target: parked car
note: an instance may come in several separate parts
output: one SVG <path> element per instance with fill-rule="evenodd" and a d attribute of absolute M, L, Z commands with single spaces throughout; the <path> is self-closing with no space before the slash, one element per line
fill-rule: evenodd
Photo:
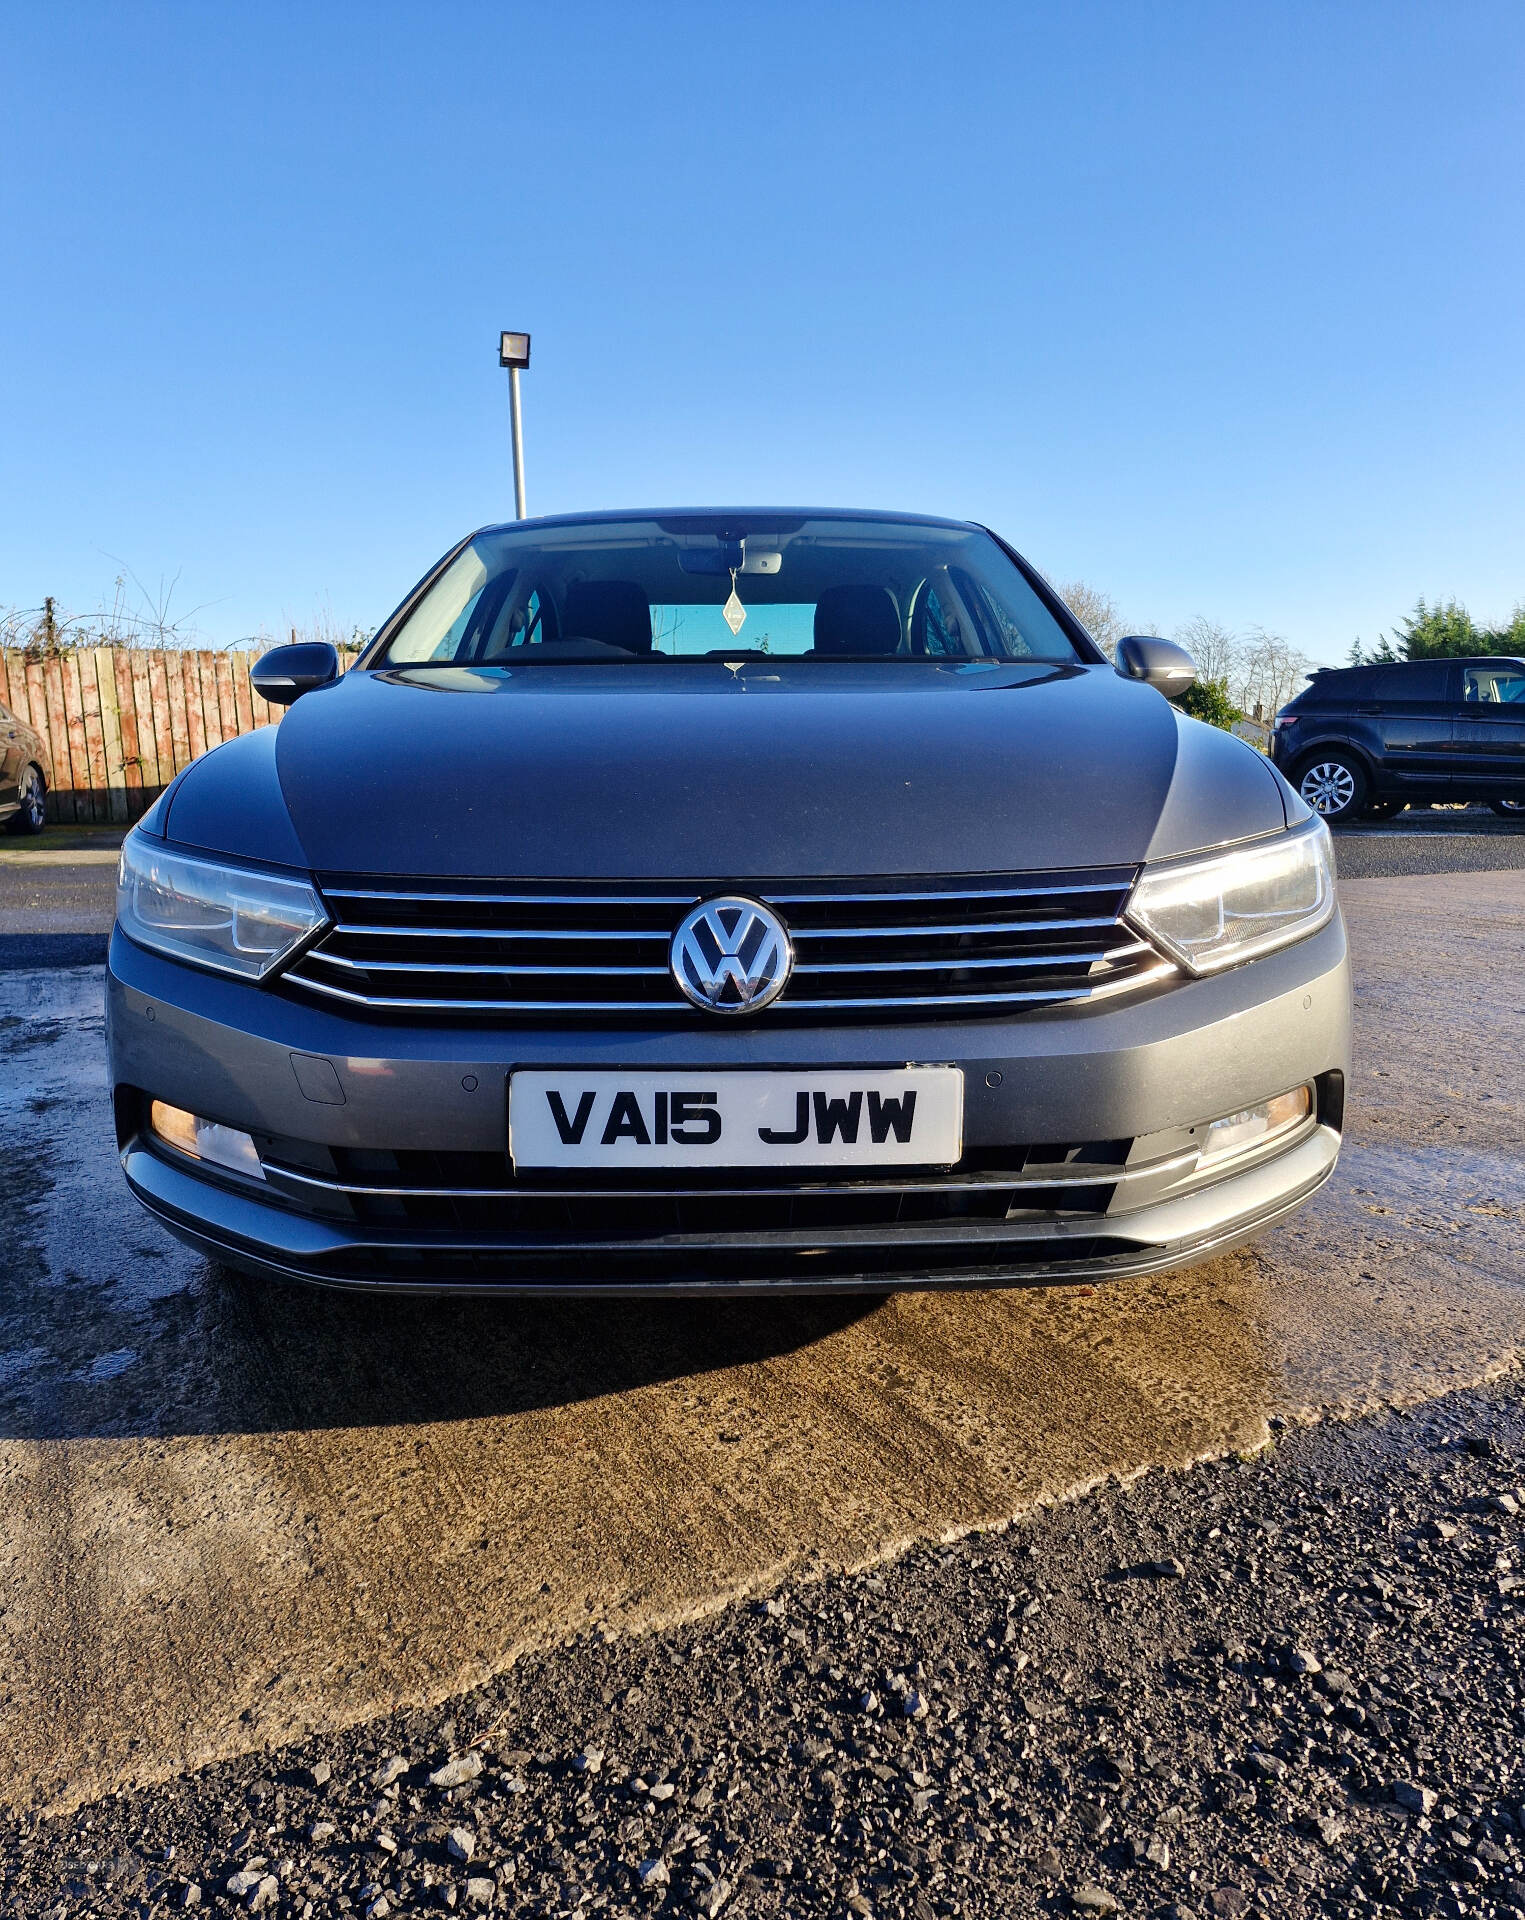
<path fill-rule="evenodd" d="M 1307 804 L 1330 823 L 1395 812 L 1408 802 L 1485 801 L 1505 817 L 1525 814 L 1525 659 L 1481 657 L 1431 660 L 1321 671 L 1277 716 L 1272 755 Z"/>
<path fill-rule="evenodd" d="M 0 820 L 11 834 L 35 835 L 42 831 L 46 816 L 46 794 L 51 781 L 51 764 L 45 740 L 5 706 L 0 703 Z"/>
<path fill-rule="evenodd" d="M 1067 1281 L 1168 1268 L 1227 1248 L 1290 1212 L 1330 1175 L 1339 1146 L 1349 1051 L 1349 971 L 1326 828 L 1259 752 L 1168 703 L 1193 680 L 1190 658 L 1166 640 L 1125 639 L 1115 670 L 1037 572 L 975 524 L 885 514 L 729 511 L 554 518 L 480 531 L 434 567 L 342 677 L 328 646 L 280 647 L 258 665 L 257 690 L 292 707 L 279 726 L 236 738 L 184 770 L 125 841 L 108 975 L 109 1055 L 122 1166 L 143 1205 L 190 1244 L 249 1272 L 359 1287 L 664 1293 Z"/>

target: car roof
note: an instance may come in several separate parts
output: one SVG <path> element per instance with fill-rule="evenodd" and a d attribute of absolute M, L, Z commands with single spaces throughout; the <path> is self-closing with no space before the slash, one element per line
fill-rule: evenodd
<path fill-rule="evenodd" d="M 649 509 L 604 510 L 537 517 L 490 524 L 482 532 L 519 531 L 568 526 L 604 524 L 632 521 L 713 521 L 723 525 L 730 520 L 807 519 L 921 525 L 968 531 L 985 531 L 977 522 L 916 513 L 866 509 L 795 507 L 748 507 L 726 506 Z"/>
<path fill-rule="evenodd" d="M 1498 655 L 1474 656 L 1456 656 L 1439 655 L 1415 660 L 1362 662 L 1354 665 L 1316 668 L 1310 677 L 1314 679 L 1347 674 L 1455 664 L 1465 666 L 1525 666 L 1525 657 Z"/>

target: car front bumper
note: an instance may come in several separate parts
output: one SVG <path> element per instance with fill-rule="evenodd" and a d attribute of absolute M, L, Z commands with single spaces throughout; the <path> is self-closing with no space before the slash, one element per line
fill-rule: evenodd
<path fill-rule="evenodd" d="M 419 1027 L 360 1019 L 159 958 L 114 933 L 107 975 L 108 1036 L 121 1158 L 131 1190 L 172 1232 L 207 1254 L 253 1273 L 380 1290 L 573 1293 L 882 1289 L 898 1286 L 1045 1284 L 1147 1272 L 1186 1264 L 1241 1242 L 1290 1212 L 1330 1176 L 1338 1153 L 1350 1040 L 1350 984 L 1344 928 L 1338 917 L 1308 941 L 1207 980 L 1177 981 L 1114 1000 L 995 1019 L 884 1024 L 697 1026 Z M 784 1183 L 779 1176 L 676 1189 L 659 1178 L 587 1193 L 588 1181 L 518 1183 L 507 1157 L 507 1078 L 516 1068 L 884 1067 L 909 1063 L 960 1065 L 965 1077 L 965 1158 L 959 1169 Z M 1198 1170 L 1195 1151 L 1209 1122 L 1307 1082 L 1317 1089 L 1317 1111 L 1303 1128 L 1218 1169 Z M 268 1170 L 263 1183 L 206 1167 L 157 1142 L 144 1124 L 148 1100 L 159 1099 L 254 1135 Z"/>

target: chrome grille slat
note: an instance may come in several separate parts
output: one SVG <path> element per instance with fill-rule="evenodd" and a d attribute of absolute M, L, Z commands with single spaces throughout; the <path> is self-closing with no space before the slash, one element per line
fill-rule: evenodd
<path fill-rule="evenodd" d="M 792 977 L 884 971 L 942 972 L 1110 962 L 1146 950 L 1147 942 L 1138 941 L 1114 949 L 1096 948 L 1088 951 L 986 956 L 970 952 L 954 959 L 829 962 L 799 962 Z M 467 962 L 451 962 L 451 972 L 476 975 L 538 977 L 546 976 L 667 978 L 667 967 Z M 353 971 L 414 973 L 420 970 L 416 961 L 381 959 L 360 960 L 327 953 L 317 956 L 325 964 Z"/>
<path fill-rule="evenodd" d="M 347 935 L 386 938 L 420 938 L 434 940 L 537 940 L 560 941 L 652 940 L 666 944 L 671 935 L 671 929 L 525 928 L 512 929 L 472 928 L 402 924 L 392 926 L 345 923 L 343 929 Z"/>
<path fill-rule="evenodd" d="M 959 937 L 972 934 L 1019 935 L 1101 929 L 1117 925 L 1115 915 L 1042 921 L 979 921 L 952 923 L 907 923 L 883 926 L 822 927 L 796 932 L 796 940 L 904 938 L 914 935 L 929 938 Z M 613 939 L 667 942 L 672 929 L 600 929 L 526 926 L 510 930 L 410 924 L 388 926 L 345 922 L 344 933 L 358 937 L 534 941 Z"/>
<path fill-rule="evenodd" d="M 553 906 L 597 904 L 612 906 L 691 906 L 708 892 L 718 890 L 718 886 L 681 893 L 554 893 L 452 892 L 429 889 L 396 890 L 325 885 L 323 891 L 328 898 L 476 904 Z M 876 904 L 899 901 L 936 902 L 1066 895 L 1107 890 L 1109 883 L 1080 883 L 976 889 L 886 890 L 869 892 L 840 891 L 826 881 L 818 892 L 792 893 L 769 887 L 764 895 L 755 884 L 739 883 L 732 889 L 753 897 L 765 897 L 775 905 L 801 905 L 828 899 L 839 904 Z"/>
<path fill-rule="evenodd" d="M 535 1000 L 531 1001 L 473 1000 L 464 998 L 386 997 L 355 992 L 313 979 L 295 969 L 288 977 L 304 988 L 368 1008 L 390 1011 L 403 1011 L 532 1014 L 551 1012 L 576 1013 L 637 1013 L 649 1015 L 656 1011 L 675 1014 L 695 1012 L 683 1003 L 640 1001 Z"/>
<path fill-rule="evenodd" d="M 697 1010 L 677 1001 L 525 1001 L 381 997 L 346 991 L 293 972 L 290 976 L 302 986 L 368 1007 L 396 1011 L 529 1013 L 556 1012 L 574 1013 L 605 1012 L 700 1016 Z M 1090 998 L 1089 988 L 1083 986 L 1071 989 L 1048 989 L 1017 992 L 993 991 L 981 994 L 809 999 L 790 997 L 787 1003 L 792 1010 L 822 1011 L 1009 1004 L 1046 1004 Z"/>
<path fill-rule="evenodd" d="M 422 881 L 415 887 L 391 878 L 373 888 L 362 875 L 319 876 L 333 922 L 284 974 L 285 985 L 339 1006 L 389 1016 L 515 1021 L 544 1017 L 700 1023 L 708 1018 L 682 998 L 668 971 L 668 945 L 683 913 L 708 896 L 731 890 L 760 899 L 785 916 L 797 959 L 789 988 L 761 1020 L 909 1013 L 917 1017 L 977 1017 L 1098 998 L 1162 979 L 1175 970 L 1122 919 L 1135 868 L 1053 875 L 971 876 L 969 883 L 891 879 L 881 888 L 862 881 L 631 884 Z"/>
<path fill-rule="evenodd" d="M 1140 941 L 1118 949 L 1095 948 L 1079 952 L 1040 952 L 1028 955 L 1004 955 L 988 956 L 969 951 L 951 959 L 827 962 L 798 962 L 794 970 L 795 979 L 804 975 L 892 971 L 930 971 L 955 972 L 977 969 L 1095 964 L 1142 950 L 1146 943 Z"/>
<path fill-rule="evenodd" d="M 456 893 L 422 889 L 413 891 L 324 887 L 325 895 L 334 899 L 388 900 L 425 903 L 488 905 L 584 906 L 590 896 L 574 894 L 524 894 L 489 892 Z M 684 894 L 595 895 L 598 905 L 613 907 L 635 906 L 690 907 L 700 896 L 697 892 Z"/>
<path fill-rule="evenodd" d="M 1076 930 L 1093 930 L 1117 925 L 1115 916 L 1106 916 L 1033 921 L 980 921 L 928 924 L 916 923 L 883 927 L 816 928 L 798 938 L 821 939 L 873 938 L 888 936 L 904 938 L 913 933 L 925 937 L 951 937 L 977 934 L 1021 935 L 1054 932 L 1070 933 Z"/>
<path fill-rule="evenodd" d="M 1132 1167 L 1099 1162 L 1059 1163 L 1041 1173 L 994 1173 L 973 1177 L 952 1175 L 936 1179 L 804 1180 L 794 1184 L 735 1186 L 689 1186 L 645 1178 L 637 1192 L 646 1198 L 713 1199 L 910 1192 L 914 1193 L 1028 1191 L 1126 1185 L 1187 1170 L 1196 1164 L 1200 1152 L 1194 1148 Z M 510 1181 L 491 1186 L 398 1184 L 329 1178 L 268 1160 L 263 1163 L 266 1174 L 304 1189 L 341 1196 L 434 1199 L 495 1199 L 623 1200 L 632 1197 L 632 1187 L 585 1185 L 544 1186 Z"/>
<path fill-rule="evenodd" d="M 1054 1004 L 1090 998 L 1089 985 L 1081 985 L 1071 988 L 1054 988 L 1019 991 L 995 991 L 965 994 L 897 995 L 890 999 L 875 997 L 864 998 L 792 999 L 790 1005 L 820 1011 L 842 1009 L 869 1010 L 887 1007 L 900 1008 L 970 1007 L 984 1005 L 1021 1004 Z"/>
<path fill-rule="evenodd" d="M 595 977 L 643 977 L 661 979 L 668 978 L 666 966 L 654 967 L 544 963 L 538 965 L 513 963 L 451 962 L 451 971 L 455 973 L 543 977 L 550 973 L 558 976 Z M 416 973 L 420 969 L 418 961 L 379 959 L 361 960 L 329 953 L 314 955 L 325 964 L 355 971 Z"/>
<path fill-rule="evenodd" d="M 767 889 L 766 894 L 752 889 L 756 896 L 779 906 L 806 904 L 826 898 L 841 904 L 879 903 L 886 901 L 945 901 L 1042 897 L 1112 890 L 1114 882 L 1082 882 L 972 889 L 936 889 L 899 891 L 893 888 L 880 892 L 842 892 L 824 884 L 822 892 L 796 893 Z"/>

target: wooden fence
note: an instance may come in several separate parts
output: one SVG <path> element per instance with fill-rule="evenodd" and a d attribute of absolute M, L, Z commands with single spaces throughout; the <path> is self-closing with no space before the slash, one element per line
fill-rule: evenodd
<path fill-rule="evenodd" d="M 260 655 L 250 652 L 102 648 L 72 649 L 45 656 L 21 650 L 0 650 L 0 702 L 43 737 L 53 760 L 48 818 L 67 823 L 127 823 L 139 817 L 181 768 L 223 740 L 279 720 L 283 709 L 269 705 L 252 691 L 249 669 Z"/>

